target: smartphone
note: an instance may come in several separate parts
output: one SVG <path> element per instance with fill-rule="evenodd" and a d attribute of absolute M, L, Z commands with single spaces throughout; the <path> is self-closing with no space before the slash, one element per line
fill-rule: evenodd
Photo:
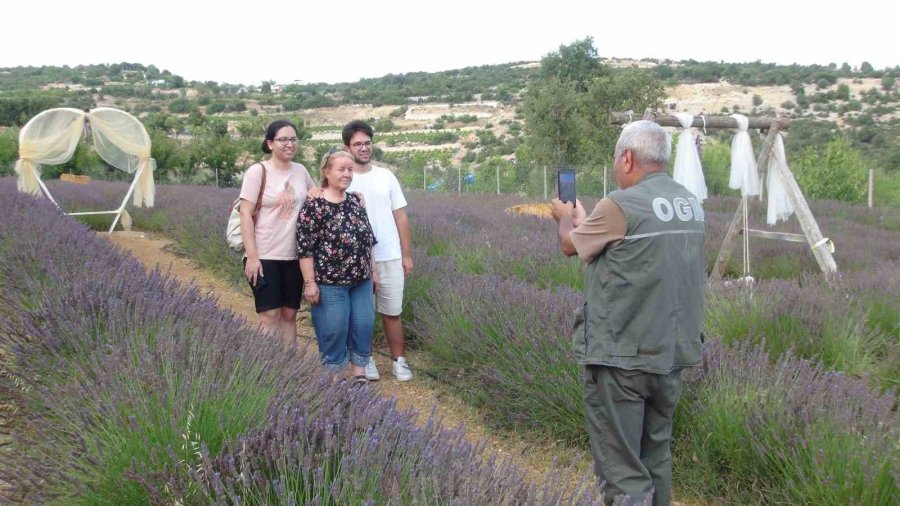
<path fill-rule="evenodd" d="M 255 285 L 251 285 L 251 288 L 255 291 L 256 291 L 266 286 L 266 284 L 265 277 L 261 275 L 257 275 L 256 279 L 256 283 Z"/>
<path fill-rule="evenodd" d="M 557 175 L 558 197 L 563 202 L 570 202 L 575 203 L 576 197 L 575 173 L 574 169 L 568 168 L 559 168 Z"/>

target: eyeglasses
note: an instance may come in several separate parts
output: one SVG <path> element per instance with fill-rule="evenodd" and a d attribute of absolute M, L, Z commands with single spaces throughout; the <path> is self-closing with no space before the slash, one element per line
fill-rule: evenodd
<path fill-rule="evenodd" d="M 351 144 L 350 147 L 356 149 L 358 149 L 364 147 L 370 148 L 373 144 L 373 142 L 371 141 L 366 141 L 364 142 L 356 142 Z"/>
<path fill-rule="evenodd" d="M 296 145 L 297 144 L 298 144 L 300 139 L 297 137 L 280 137 L 282 138 L 272 139 L 283 145 L 292 144 Z"/>
<path fill-rule="evenodd" d="M 322 158 L 323 162 L 336 153 L 338 153 L 343 151 L 345 150 L 335 147 L 330 147 L 324 154 Z"/>

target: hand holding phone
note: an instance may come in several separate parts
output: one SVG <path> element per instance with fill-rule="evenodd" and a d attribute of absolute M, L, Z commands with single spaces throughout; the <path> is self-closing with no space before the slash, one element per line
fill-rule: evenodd
<path fill-rule="evenodd" d="M 266 286 L 266 283 L 265 278 L 262 274 L 258 274 L 256 278 L 256 282 L 255 285 L 252 285 L 253 290 L 258 290 Z"/>
<path fill-rule="evenodd" d="M 561 202 L 570 202 L 574 204 L 576 200 L 575 171 L 570 168 L 559 168 L 557 175 L 558 197 Z"/>

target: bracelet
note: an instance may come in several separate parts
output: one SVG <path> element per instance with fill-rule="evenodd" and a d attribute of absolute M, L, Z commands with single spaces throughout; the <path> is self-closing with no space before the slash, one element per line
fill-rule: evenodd
<path fill-rule="evenodd" d="M 313 280 L 305 280 L 304 283 L 304 285 L 314 285 L 317 283 Z"/>

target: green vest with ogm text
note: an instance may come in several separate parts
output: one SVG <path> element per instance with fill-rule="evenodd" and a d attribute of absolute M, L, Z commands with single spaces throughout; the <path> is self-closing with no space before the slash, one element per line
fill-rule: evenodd
<path fill-rule="evenodd" d="M 587 266 L 585 274 L 586 303 L 577 314 L 573 338 L 574 350 L 579 363 L 613 366 L 618 368 L 664 374 L 676 368 L 697 365 L 701 359 L 701 328 L 704 316 L 705 263 L 704 259 L 705 221 L 703 209 L 695 196 L 663 172 L 649 174 L 631 188 L 612 192 L 607 196 L 620 206 L 628 221 L 624 240 L 608 247 Z"/>

